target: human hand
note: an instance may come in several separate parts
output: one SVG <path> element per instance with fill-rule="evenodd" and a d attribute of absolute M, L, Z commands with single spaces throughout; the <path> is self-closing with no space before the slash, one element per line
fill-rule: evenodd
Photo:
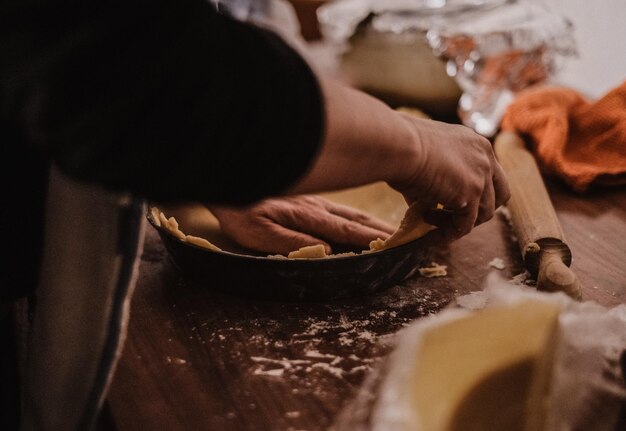
<path fill-rule="evenodd" d="M 505 174 L 496 159 L 490 142 L 467 127 L 430 120 L 419 119 L 403 113 L 398 113 L 409 123 L 418 147 L 412 175 L 400 182 L 391 185 L 404 194 L 408 202 L 420 199 L 433 209 L 424 216 L 427 222 L 440 227 L 445 238 L 452 239 L 460 237 L 470 232 L 472 228 L 492 218 L 496 208 L 508 200 L 510 194 Z M 435 210 L 438 204 L 444 205 L 444 211 Z"/>
<path fill-rule="evenodd" d="M 325 103 L 325 135 L 321 150 L 308 172 L 286 192 L 293 194 L 300 194 L 351 187 L 384 180 L 404 195 L 409 204 L 421 199 L 432 210 L 425 215 L 426 221 L 439 227 L 445 238 L 454 239 L 466 234 L 475 226 L 490 219 L 498 206 L 509 198 L 508 185 L 502 169 L 496 161 L 490 142 L 467 127 L 418 118 L 395 110 L 371 96 L 328 79 L 320 79 Z M 438 204 L 444 205 L 444 211 L 434 211 Z"/>
<path fill-rule="evenodd" d="M 267 253 L 279 253 L 285 255 L 304 246 L 323 244 L 328 254 L 333 252 L 328 242 L 339 244 L 354 245 L 367 249 L 371 241 L 378 238 L 385 239 L 396 229 L 382 221 L 350 207 L 333 203 L 318 196 L 306 195 L 296 195 L 287 197 L 267 199 L 251 207 L 243 208 L 216 206 L 209 208 L 219 221 L 223 232 L 244 247 Z"/>

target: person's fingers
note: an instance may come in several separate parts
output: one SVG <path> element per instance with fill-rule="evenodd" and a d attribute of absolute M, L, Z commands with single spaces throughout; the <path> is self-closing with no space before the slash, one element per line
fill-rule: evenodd
<path fill-rule="evenodd" d="M 457 238 L 459 238 L 469 233 L 475 225 L 479 210 L 479 204 L 478 200 L 472 200 L 466 207 L 454 211 L 452 218 L 452 224 L 448 227 L 449 233 Z"/>
<path fill-rule="evenodd" d="M 321 209 L 311 209 L 306 217 L 302 217 L 298 219 L 298 229 L 319 237 L 329 239 L 336 243 L 343 244 L 357 245 L 363 247 L 367 247 L 371 241 L 377 238 L 387 239 L 389 233 L 331 213 Z"/>
<path fill-rule="evenodd" d="M 439 247 L 444 245 L 457 239 L 441 228 L 432 231 L 428 233 L 428 244 L 435 244 Z"/>
<path fill-rule="evenodd" d="M 351 210 L 346 207 L 342 207 L 324 199 L 312 196 L 298 197 L 300 205 L 291 207 L 290 211 L 282 211 L 274 213 L 268 213 L 269 217 L 274 219 L 276 223 L 291 229 L 308 233 L 317 237 L 323 238 L 334 243 L 356 245 L 363 247 L 367 247 L 371 241 L 377 238 L 386 239 L 394 229 L 388 226 L 377 223 L 370 217 L 357 210 Z M 374 225 L 374 227 L 345 217 L 352 217 Z M 338 215 L 333 212 L 341 213 L 346 216 Z"/>
<path fill-rule="evenodd" d="M 282 199 L 269 199 L 255 206 L 240 210 L 225 207 L 215 208 L 213 212 L 219 220 L 223 231 L 242 246 L 263 252 L 284 254 L 305 246 L 323 244 L 329 254 L 332 249 L 326 241 L 339 244 L 360 246 L 366 248 L 372 240 L 377 238 L 386 239 L 396 230 L 384 222 L 361 211 L 345 206 L 336 204 L 316 196 L 295 196 Z"/>
<path fill-rule="evenodd" d="M 328 202 L 327 203 L 326 209 L 331 213 L 349 220 L 351 220 L 379 231 L 386 232 L 387 234 L 391 234 L 397 229 L 389 224 L 377 218 L 363 212 L 347 206 Z"/>
<path fill-rule="evenodd" d="M 279 254 L 287 255 L 291 252 L 307 246 L 311 246 L 321 244 L 324 246 L 327 254 L 331 254 L 332 252 L 331 246 L 326 242 L 321 239 L 309 234 L 302 232 L 293 230 L 279 225 L 275 225 L 272 230 L 272 235 L 270 239 L 268 236 L 268 242 L 272 245 L 267 249 L 271 251 L 275 250 Z"/>
<path fill-rule="evenodd" d="M 475 227 L 491 219 L 492 218 L 496 208 L 495 199 L 495 192 L 493 184 L 489 180 L 484 188 L 482 196 L 480 201 L 478 214 L 475 223 Z"/>
<path fill-rule="evenodd" d="M 452 217 L 454 213 L 453 211 L 442 209 L 430 209 L 424 212 L 424 221 L 434 226 L 441 227 L 450 226 L 452 223 Z"/>
<path fill-rule="evenodd" d="M 508 201 L 510 197 L 510 192 L 507 178 L 505 173 L 501 166 L 496 162 L 494 169 L 493 181 L 493 185 L 495 193 L 495 206 L 496 208 L 500 206 Z"/>
<path fill-rule="evenodd" d="M 271 220 L 264 220 L 263 223 L 259 223 L 247 226 L 247 229 L 239 229 L 230 231 L 229 234 L 242 246 L 255 250 L 268 253 L 276 253 L 286 255 L 290 252 L 306 246 L 310 246 L 319 244 L 323 244 L 328 254 L 332 252 L 330 245 L 321 239 L 309 234 L 288 228 L 276 223 Z"/>

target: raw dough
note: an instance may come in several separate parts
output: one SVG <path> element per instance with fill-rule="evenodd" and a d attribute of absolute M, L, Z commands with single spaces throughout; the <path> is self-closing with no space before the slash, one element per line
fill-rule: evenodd
<path fill-rule="evenodd" d="M 507 431 L 537 430 L 545 429 L 545 398 L 550 380 L 555 341 L 558 335 L 558 318 L 560 309 L 556 304 L 532 300 L 512 305 L 478 311 L 466 317 L 432 327 L 424 333 L 419 351 L 413 359 L 415 366 L 410 383 L 417 424 L 410 429 L 429 431 L 476 431 L 480 430 Z"/>
<path fill-rule="evenodd" d="M 440 265 L 432 261 L 431 266 L 418 268 L 418 270 L 421 276 L 428 278 L 443 277 L 447 275 L 447 265 Z"/>
<path fill-rule="evenodd" d="M 328 256 L 325 250 L 325 247 L 321 244 L 317 244 L 319 245 L 306 246 L 299 249 L 295 251 L 290 252 L 287 257 L 291 259 L 308 259 L 323 258 Z"/>
<path fill-rule="evenodd" d="M 186 235 L 185 238 L 186 241 L 192 244 L 215 251 L 221 251 L 221 249 L 213 244 L 207 240 L 203 238 L 190 235 Z"/>
<path fill-rule="evenodd" d="M 384 241 L 380 239 L 375 240 L 370 243 L 370 250 L 377 251 L 399 246 L 405 244 L 421 237 L 436 227 L 427 223 L 423 219 L 423 215 L 426 208 L 422 202 L 416 201 L 408 208 L 401 222 L 399 227 L 388 239 Z"/>
<path fill-rule="evenodd" d="M 173 235 L 183 241 L 214 251 L 222 251 L 220 248 L 203 238 L 191 235 L 187 235 L 180 230 L 178 221 L 173 217 L 167 218 L 164 213 L 153 207 L 153 219 L 158 222 L 159 225 L 164 228 Z M 158 213 L 158 217 L 154 218 L 155 213 Z"/>
<path fill-rule="evenodd" d="M 160 211 L 158 220 L 159 220 L 161 226 L 165 228 L 169 232 L 176 237 L 182 240 L 185 240 L 185 234 L 179 229 L 179 225 L 177 221 L 174 217 L 167 218 L 162 211 L 161 213 Z"/>

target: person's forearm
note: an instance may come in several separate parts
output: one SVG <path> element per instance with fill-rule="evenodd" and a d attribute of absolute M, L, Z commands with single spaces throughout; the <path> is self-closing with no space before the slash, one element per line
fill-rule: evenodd
<path fill-rule="evenodd" d="M 321 79 L 321 86 L 324 97 L 326 128 L 322 147 L 307 173 L 287 193 L 307 193 L 356 186 L 378 181 L 385 181 L 404 195 L 407 202 L 419 200 L 432 210 L 441 205 L 449 211 L 445 220 L 430 220 L 444 228 L 446 236 L 458 237 L 468 233 L 474 226 L 492 218 L 495 208 L 508 199 L 509 191 L 503 171 L 496 161 L 490 142 L 467 127 L 430 120 L 418 119 L 408 114 L 397 112 L 381 102 L 359 91 Z"/>
<path fill-rule="evenodd" d="M 384 103 L 364 93 L 328 79 L 320 78 L 320 85 L 324 96 L 326 129 L 323 144 L 317 158 L 304 176 L 288 190 L 288 193 L 307 193 L 355 186 L 378 181 L 386 181 L 391 183 L 404 182 L 415 168 L 414 162 L 419 158 L 414 131 L 400 116 Z"/>

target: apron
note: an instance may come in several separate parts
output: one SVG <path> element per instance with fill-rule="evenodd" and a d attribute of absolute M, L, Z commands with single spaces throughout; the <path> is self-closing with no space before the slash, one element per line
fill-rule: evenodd
<path fill-rule="evenodd" d="M 130 299 L 137 276 L 138 256 L 142 246 L 145 215 L 144 203 L 128 196 L 109 192 L 98 187 L 74 181 L 53 168 L 51 172 L 47 197 L 44 251 L 40 285 L 36 294 L 35 310 L 29 335 L 24 376 L 22 430 L 83 430 L 93 428 L 123 346 L 129 314 Z"/>

